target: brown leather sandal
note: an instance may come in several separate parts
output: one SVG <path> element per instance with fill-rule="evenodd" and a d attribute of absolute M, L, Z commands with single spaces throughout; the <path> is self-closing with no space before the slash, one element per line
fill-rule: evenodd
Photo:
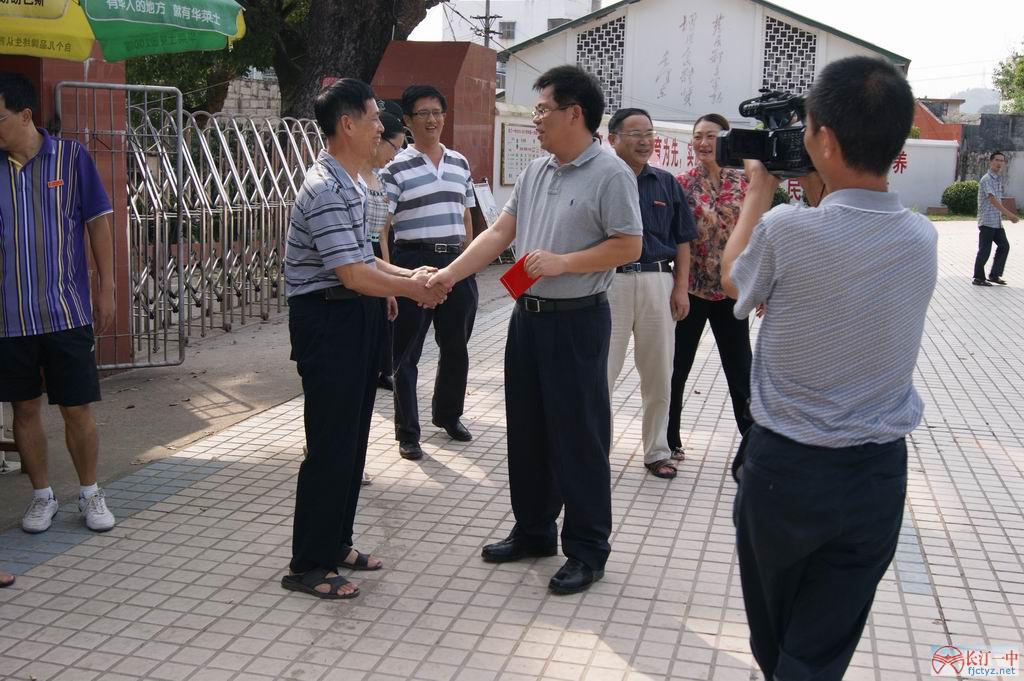
<path fill-rule="evenodd" d="M 672 479 L 676 477 L 677 471 L 670 459 L 665 459 L 644 465 L 650 473 L 657 478 L 668 479 Z"/>

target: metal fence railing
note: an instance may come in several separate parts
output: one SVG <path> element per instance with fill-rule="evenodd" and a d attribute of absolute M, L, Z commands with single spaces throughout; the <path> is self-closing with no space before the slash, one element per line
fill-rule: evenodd
<path fill-rule="evenodd" d="M 117 274 L 118 317 L 115 326 L 97 339 L 101 368 L 127 368 L 181 364 L 188 338 L 266 318 L 284 307 L 283 258 L 290 209 L 307 171 L 324 143 L 314 120 L 284 118 L 253 119 L 227 115 L 183 112 L 177 89 L 151 86 L 65 82 L 57 85 L 57 111 L 61 135 L 80 140 L 93 156 L 113 196 L 116 229 L 125 231 L 115 235 L 115 267 Z"/>

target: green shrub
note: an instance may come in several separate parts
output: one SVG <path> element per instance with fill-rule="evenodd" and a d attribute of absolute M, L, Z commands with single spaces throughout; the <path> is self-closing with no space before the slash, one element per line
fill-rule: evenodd
<path fill-rule="evenodd" d="M 917 126 L 912 126 L 908 135 L 908 139 L 921 139 L 921 129 Z"/>
<path fill-rule="evenodd" d="M 973 180 L 956 182 L 947 187 L 942 194 L 942 204 L 946 206 L 952 214 L 965 215 L 977 215 L 977 207 L 978 182 Z"/>
<path fill-rule="evenodd" d="M 772 207 L 782 204 L 787 204 L 791 201 L 789 195 L 786 189 L 780 186 L 775 191 L 772 203 Z"/>

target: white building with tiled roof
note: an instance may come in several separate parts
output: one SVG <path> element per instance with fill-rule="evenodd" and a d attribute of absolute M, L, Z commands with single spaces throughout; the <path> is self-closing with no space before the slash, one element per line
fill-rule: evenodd
<path fill-rule="evenodd" d="M 906 70 L 911 60 L 804 16 L 761 0 L 621 0 L 512 46 L 498 55 L 505 63 L 505 102 L 530 106 L 536 99 L 531 87 L 538 74 L 555 65 L 576 63 L 598 76 L 604 86 L 609 112 L 622 106 L 646 108 L 658 120 L 690 122 L 704 113 L 719 112 L 735 123 L 742 120 L 737 111 L 740 102 L 756 95 L 761 87 L 805 93 L 824 64 L 851 55 L 871 55 L 889 60 Z"/>

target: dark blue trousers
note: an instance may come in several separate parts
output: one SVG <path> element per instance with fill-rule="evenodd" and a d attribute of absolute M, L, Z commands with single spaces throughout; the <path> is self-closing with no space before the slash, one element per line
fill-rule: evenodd
<path fill-rule="evenodd" d="M 611 419 L 607 377 L 607 364 L 611 326 L 610 310 L 606 302 L 595 307 L 565 312 L 530 313 L 517 306 L 511 316 L 505 354 L 505 385 L 509 478 L 511 501 L 516 524 L 511 535 L 539 548 L 557 546 L 556 520 L 564 504 L 565 512 L 561 536 L 563 553 L 596 569 L 603 569 L 610 551 L 611 503 L 609 452 Z"/>
<path fill-rule="evenodd" d="M 902 520 L 907 478 L 905 440 L 843 448 L 828 448 L 803 445 L 755 424 L 744 438 L 738 457 L 743 460 L 737 470 L 739 488 L 734 507 L 740 573 L 753 653 L 767 681 L 841 681 L 860 638 L 878 585 L 894 555 Z"/>
<path fill-rule="evenodd" d="M 1009 253 L 1009 242 L 1004 228 L 996 228 L 985 226 L 979 226 L 979 246 L 974 268 L 974 279 L 985 279 L 985 266 L 990 256 L 993 243 L 997 246 L 995 256 L 990 271 L 990 277 L 997 278 L 1002 276 Z"/>
<path fill-rule="evenodd" d="M 291 568 L 296 573 L 320 567 L 333 569 L 340 564 L 352 545 L 354 520 L 364 465 L 381 356 L 384 315 L 379 298 L 367 297 L 328 302 L 315 294 L 289 297 L 289 328 L 291 343 L 291 359 L 296 362 L 304 393 L 304 424 L 308 453 L 299 469 L 295 505 Z"/>
<path fill-rule="evenodd" d="M 469 364 L 468 341 L 472 333 L 478 304 L 478 291 L 475 277 L 471 276 L 457 283 L 444 302 L 433 309 L 422 308 L 408 298 L 398 298 L 399 313 L 394 326 L 394 395 L 396 440 L 419 442 L 421 433 L 417 397 L 418 365 L 427 333 L 432 323 L 439 354 L 432 400 L 432 419 L 443 424 L 452 424 L 463 415 Z M 398 266 L 413 269 L 425 265 L 443 268 L 455 259 L 455 255 L 402 249 L 400 242 L 393 248 L 391 262 Z"/>

